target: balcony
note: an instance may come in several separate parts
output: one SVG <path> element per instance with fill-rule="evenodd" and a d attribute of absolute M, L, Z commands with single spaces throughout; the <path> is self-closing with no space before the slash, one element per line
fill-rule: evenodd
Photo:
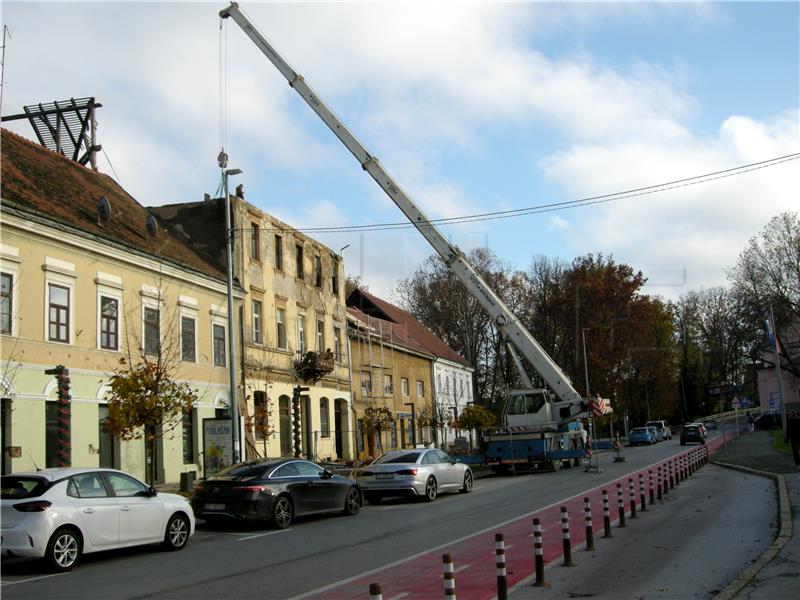
<path fill-rule="evenodd" d="M 294 371 L 298 378 L 305 382 L 316 382 L 334 370 L 335 362 L 335 357 L 329 349 L 324 352 L 318 352 L 310 351 L 299 354 L 294 363 Z"/>

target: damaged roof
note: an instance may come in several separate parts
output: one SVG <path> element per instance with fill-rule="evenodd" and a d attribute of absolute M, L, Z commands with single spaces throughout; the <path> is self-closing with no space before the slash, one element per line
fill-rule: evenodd
<path fill-rule="evenodd" d="M 151 212 L 140 204 L 108 175 L 92 170 L 7 130 L 2 128 L 2 161 L 1 168 L 3 209 L 13 209 L 57 226 L 63 226 L 99 238 L 110 244 L 120 246 L 223 280 L 226 273 L 160 225 L 155 235 L 148 235 L 146 224 Z M 104 196 L 110 204 L 110 217 L 106 220 L 99 219 L 98 201 Z"/>

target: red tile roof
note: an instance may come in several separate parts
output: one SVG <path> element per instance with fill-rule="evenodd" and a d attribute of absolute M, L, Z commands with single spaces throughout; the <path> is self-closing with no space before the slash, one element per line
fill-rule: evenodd
<path fill-rule="evenodd" d="M 422 352 L 468 367 L 468 362 L 449 346 L 436 336 L 408 312 L 380 298 L 360 289 L 355 289 L 347 299 L 348 313 L 357 318 L 379 320 L 390 325 L 391 334 L 397 339 L 402 339 L 402 344 Z"/>
<path fill-rule="evenodd" d="M 4 208 L 12 208 L 58 225 L 63 225 L 166 261 L 224 280 L 226 274 L 161 226 L 155 236 L 148 235 L 145 222 L 150 213 L 108 175 L 94 171 L 7 130 L 2 129 L 1 193 Z M 111 212 L 109 219 L 102 224 L 98 222 L 97 202 L 102 195 L 110 202 Z"/>

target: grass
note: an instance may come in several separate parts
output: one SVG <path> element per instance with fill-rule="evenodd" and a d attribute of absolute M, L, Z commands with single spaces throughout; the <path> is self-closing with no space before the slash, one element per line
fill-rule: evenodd
<path fill-rule="evenodd" d="M 786 454 L 792 454 L 791 446 L 788 442 L 784 441 L 783 433 L 782 429 L 775 429 L 770 432 L 773 439 L 773 446 L 778 452 Z"/>

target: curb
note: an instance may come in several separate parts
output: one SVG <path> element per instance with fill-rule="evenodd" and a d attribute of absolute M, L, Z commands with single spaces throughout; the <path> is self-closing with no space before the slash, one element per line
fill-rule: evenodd
<path fill-rule="evenodd" d="M 778 491 L 780 528 L 777 536 L 768 549 L 749 567 L 714 597 L 715 600 L 730 600 L 736 597 L 756 576 L 765 566 L 775 558 L 791 537 L 793 527 L 791 509 L 785 482 L 783 475 L 763 471 L 710 459 L 712 464 L 722 467 L 772 479 L 776 481 Z"/>

